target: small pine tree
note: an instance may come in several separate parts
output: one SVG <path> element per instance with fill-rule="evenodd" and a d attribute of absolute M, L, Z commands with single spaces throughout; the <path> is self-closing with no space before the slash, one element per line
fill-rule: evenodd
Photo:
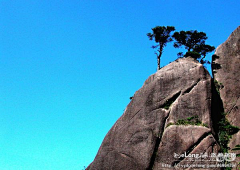
<path fill-rule="evenodd" d="M 201 64 L 209 63 L 209 61 L 205 60 L 206 54 L 213 51 L 215 48 L 214 46 L 206 45 L 205 42 L 207 39 L 206 33 L 202 32 L 198 32 L 197 30 L 193 30 L 189 31 L 184 31 L 176 32 L 173 34 L 173 38 L 177 41 L 175 42 L 174 43 L 174 47 L 177 48 L 182 47 L 180 46 L 185 46 L 185 48 L 187 51 L 184 56 L 182 52 L 181 52 L 177 54 L 186 57 L 191 56 L 191 57 L 199 60 Z"/>
<path fill-rule="evenodd" d="M 175 27 L 171 26 L 166 26 L 168 27 L 162 26 L 158 26 L 154 28 L 152 28 L 152 33 L 148 33 L 147 35 L 149 38 L 149 40 L 153 40 L 154 39 L 157 44 L 157 45 L 151 47 L 154 48 L 158 48 L 158 53 L 156 53 L 157 56 L 158 70 L 160 69 L 160 59 L 162 55 L 163 51 L 163 49 L 166 45 L 167 43 L 172 41 L 173 40 L 171 34 L 172 31 L 175 31 Z"/>

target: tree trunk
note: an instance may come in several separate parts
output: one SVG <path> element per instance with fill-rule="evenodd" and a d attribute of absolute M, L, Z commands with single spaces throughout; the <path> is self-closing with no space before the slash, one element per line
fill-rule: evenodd
<path fill-rule="evenodd" d="M 158 62 L 158 70 L 160 70 L 160 60 L 163 50 L 163 46 L 164 45 L 160 44 L 159 54 L 157 58 Z"/>
<path fill-rule="evenodd" d="M 158 69 L 159 71 L 160 69 L 160 55 L 157 56 Z"/>

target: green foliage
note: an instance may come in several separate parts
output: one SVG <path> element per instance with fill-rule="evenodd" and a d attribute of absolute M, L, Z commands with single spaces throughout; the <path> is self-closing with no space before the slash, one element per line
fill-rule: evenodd
<path fill-rule="evenodd" d="M 199 117 L 193 116 L 195 117 L 190 117 L 186 119 L 181 119 L 177 121 L 176 125 L 192 125 L 203 126 L 207 126 L 207 125 L 202 123 L 198 118 Z"/>
<path fill-rule="evenodd" d="M 197 30 L 193 30 L 189 31 L 184 31 L 176 32 L 173 34 L 173 38 L 177 41 L 173 43 L 175 48 L 180 48 L 181 46 L 185 46 L 185 48 L 187 51 L 187 52 L 184 56 L 185 57 L 191 56 L 193 58 L 198 59 L 200 63 L 204 64 L 206 63 L 210 64 L 210 62 L 206 60 L 205 59 L 207 53 L 212 52 L 215 48 L 214 46 L 206 45 L 205 42 L 207 39 L 206 33 L 202 32 L 198 32 Z M 179 52 L 181 53 L 178 53 L 178 56 L 183 56 L 183 52 Z"/>
<path fill-rule="evenodd" d="M 213 113 L 214 118 L 212 119 L 216 121 L 213 122 L 214 131 L 216 132 L 216 136 L 215 137 L 218 142 L 220 146 L 220 152 L 224 153 L 228 153 L 229 149 L 230 149 L 228 146 L 230 139 L 231 141 L 232 135 L 233 135 L 239 131 L 239 128 L 235 126 L 232 126 L 228 121 L 226 117 L 227 113 L 224 113 L 224 111 L 223 104 L 219 95 L 219 90 L 224 87 L 223 86 L 222 83 L 221 83 L 216 80 L 214 80 L 215 90 L 216 88 L 217 93 L 213 93 L 215 101 L 214 99 L 213 102 L 213 109 L 212 111 L 216 113 Z M 227 164 L 230 162 L 224 161 L 225 164 Z M 223 168 L 226 169 L 230 169 L 228 168 Z M 216 55 L 215 57 L 217 57 Z"/>
<path fill-rule="evenodd" d="M 190 31 L 184 31 L 176 32 L 173 34 L 173 38 L 177 41 L 174 43 L 174 47 L 177 48 L 182 47 L 180 46 L 185 46 L 185 49 L 187 49 L 187 51 L 191 51 L 195 49 L 196 47 L 202 45 L 200 44 L 205 44 L 205 40 L 207 39 L 206 33 L 202 32 L 198 32 L 197 30 L 192 30 Z"/>
<path fill-rule="evenodd" d="M 186 52 L 186 55 L 185 53 L 184 57 L 188 57 L 189 56 L 195 59 L 197 59 L 201 58 L 201 56 L 198 52 L 192 51 L 188 51 L 190 52 Z"/>
<path fill-rule="evenodd" d="M 216 47 L 204 44 L 199 44 L 201 45 L 197 45 L 194 49 L 194 51 L 198 52 L 199 53 L 204 56 L 207 56 L 205 55 L 209 52 L 212 52 L 215 48 Z"/>
<path fill-rule="evenodd" d="M 163 51 L 163 49 L 167 44 L 169 42 L 173 41 L 173 37 L 176 41 L 174 43 L 174 47 L 177 48 L 184 46 L 187 51 L 185 54 L 183 52 L 179 52 L 177 55 L 180 57 L 187 57 L 189 56 L 197 60 L 202 64 L 210 64 L 210 62 L 209 61 L 205 59 L 207 53 L 212 52 L 215 48 L 216 47 L 205 44 L 205 42 L 207 39 L 206 33 L 202 32 L 199 32 L 196 30 L 185 31 L 175 32 L 172 36 L 171 33 L 176 30 L 174 26 L 157 26 L 153 28 L 152 29 L 152 33 L 147 33 L 149 40 L 154 40 L 157 44 L 152 46 L 153 49 L 157 48 L 157 51 L 154 53 L 157 55 L 158 71 L 160 68 L 160 59 L 162 55 Z"/>
<path fill-rule="evenodd" d="M 214 83 L 216 90 L 220 96 L 220 89 L 222 89 L 224 87 L 222 83 L 218 82 L 215 78 L 214 81 Z"/>
<path fill-rule="evenodd" d="M 175 124 L 173 123 L 169 123 L 167 126 L 167 127 L 173 125 L 186 125 L 184 126 L 188 125 L 192 125 L 201 126 L 208 127 L 207 125 L 203 123 L 199 120 L 198 116 L 191 116 L 193 117 L 189 117 L 185 119 L 179 119 Z"/>
<path fill-rule="evenodd" d="M 198 116 L 191 116 L 193 117 L 188 117 L 187 120 L 190 121 L 194 119 L 198 119 Z"/>
<path fill-rule="evenodd" d="M 154 48 L 152 49 L 158 48 L 158 53 L 155 52 L 156 55 L 157 53 L 158 65 L 158 71 L 160 68 L 160 60 L 163 50 L 163 49 L 167 44 L 167 43 L 172 41 L 173 40 L 171 34 L 172 31 L 175 31 L 175 27 L 171 26 L 166 26 L 168 27 L 162 26 L 157 26 L 153 28 L 152 29 L 152 33 L 147 33 L 147 35 L 149 38 L 149 40 L 156 40 L 154 41 L 158 44 L 151 47 Z"/>
<path fill-rule="evenodd" d="M 174 123 L 168 123 L 166 127 L 168 127 L 172 125 L 174 125 Z"/>
<path fill-rule="evenodd" d="M 239 130 L 239 128 L 235 126 L 232 126 L 228 121 L 226 118 L 226 113 L 221 113 L 221 117 L 222 117 L 220 121 L 218 123 L 219 130 L 218 132 L 218 136 L 221 149 L 223 152 L 224 153 L 228 152 L 229 149 L 228 144 L 233 134 L 237 133 Z"/>
<path fill-rule="evenodd" d="M 166 43 L 172 41 L 171 32 L 175 30 L 175 27 L 171 26 L 166 26 L 168 27 L 162 26 L 157 26 L 153 28 L 152 29 L 153 33 L 148 33 L 147 35 L 151 41 L 152 40 L 155 39 L 156 44 L 157 43 L 162 43 L 165 47 L 166 45 Z"/>

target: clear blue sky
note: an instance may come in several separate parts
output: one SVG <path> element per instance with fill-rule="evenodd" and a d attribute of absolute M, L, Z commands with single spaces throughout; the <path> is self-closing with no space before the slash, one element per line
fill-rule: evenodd
<path fill-rule="evenodd" d="M 177 30 L 196 30 L 206 32 L 209 38 L 206 43 L 216 46 L 225 41 L 230 34 L 240 23 L 239 0 L 223 1 L 211 0 L 151 0 L 147 1 L 141 0 L 122 1 L 118 0 L 26 0 L 20 1 L 0 0 L 0 147 L 0 170 L 78 170 L 90 164 L 93 160 L 105 135 L 120 116 L 129 102 L 129 98 L 140 88 L 149 75 L 156 71 L 157 63 L 152 46 L 153 42 L 149 41 L 146 35 L 155 26 L 170 25 L 175 26 Z M 177 58 L 176 53 L 181 50 L 173 48 L 170 43 L 162 55 L 162 65 L 166 65 Z"/>

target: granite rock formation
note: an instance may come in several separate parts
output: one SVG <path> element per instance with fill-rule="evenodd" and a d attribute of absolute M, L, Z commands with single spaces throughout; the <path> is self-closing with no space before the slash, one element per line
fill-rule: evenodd
<path fill-rule="evenodd" d="M 219 147 L 214 137 L 214 131 L 212 123 L 212 111 L 211 107 L 212 101 L 212 82 L 211 77 L 206 69 L 198 62 L 191 58 L 180 58 L 161 69 L 147 79 L 141 89 L 136 92 L 124 113 L 117 121 L 107 134 L 93 162 L 89 165 L 88 170 L 128 170 L 165 169 L 170 168 L 165 166 L 172 166 L 176 165 L 180 168 L 175 167 L 175 169 L 184 169 L 180 166 L 187 162 L 191 164 L 187 157 L 181 157 L 182 153 L 186 155 L 208 153 L 218 153 Z"/>
<path fill-rule="evenodd" d="M 230 150 L 240 143 L 240 131 L 228 133 L 229 128 L 238 129 L 235 127 L 240 127 L 240 27 L 238 27 L 229 37 L 226 41 L 217 48 L 212 60 L 212 64 L 213 80 L 206 69 L 198 62 L 191 58 L 181 58 L 164 67 L 148 78 L 145 82 L 141 89 L 136 92 L 123 114 L 117 121 L 107 134 L 93 162 L 87 168 L 87 170 L 139 170 L 192 169 L 221 169 L 217 168 L 207 167 L 207 165 L 214 165 L 219 162 L 215 160 L 210 160 L 209 155 L 225 151 L 230 147 L 229 152 L 240 152 Z M 192 168 L 185 166 L 195 164 L 204 166 Z M 197 155 L 207 154 L 207 157 L 193 158 Z M 236 158 L 235 162 L 239 162 L 240 160 Z"/>
<path fill-rule="evenodd" d="M 227 115 L 228 121 L 234 126 L 240 127 L 240 25 L 228 38 L 227 40 L 216 49 L 215 55 L 213 55 L 213 60 L 212 69 L 215 82 L 218 87 L 220 96 L 223 103 L 224 111 Z M 231 140 L 229 144 L 230 148 L 235 148 L 233 147 L 240 143 L 240 130 L 237 134 L 233 135 Z"/>

